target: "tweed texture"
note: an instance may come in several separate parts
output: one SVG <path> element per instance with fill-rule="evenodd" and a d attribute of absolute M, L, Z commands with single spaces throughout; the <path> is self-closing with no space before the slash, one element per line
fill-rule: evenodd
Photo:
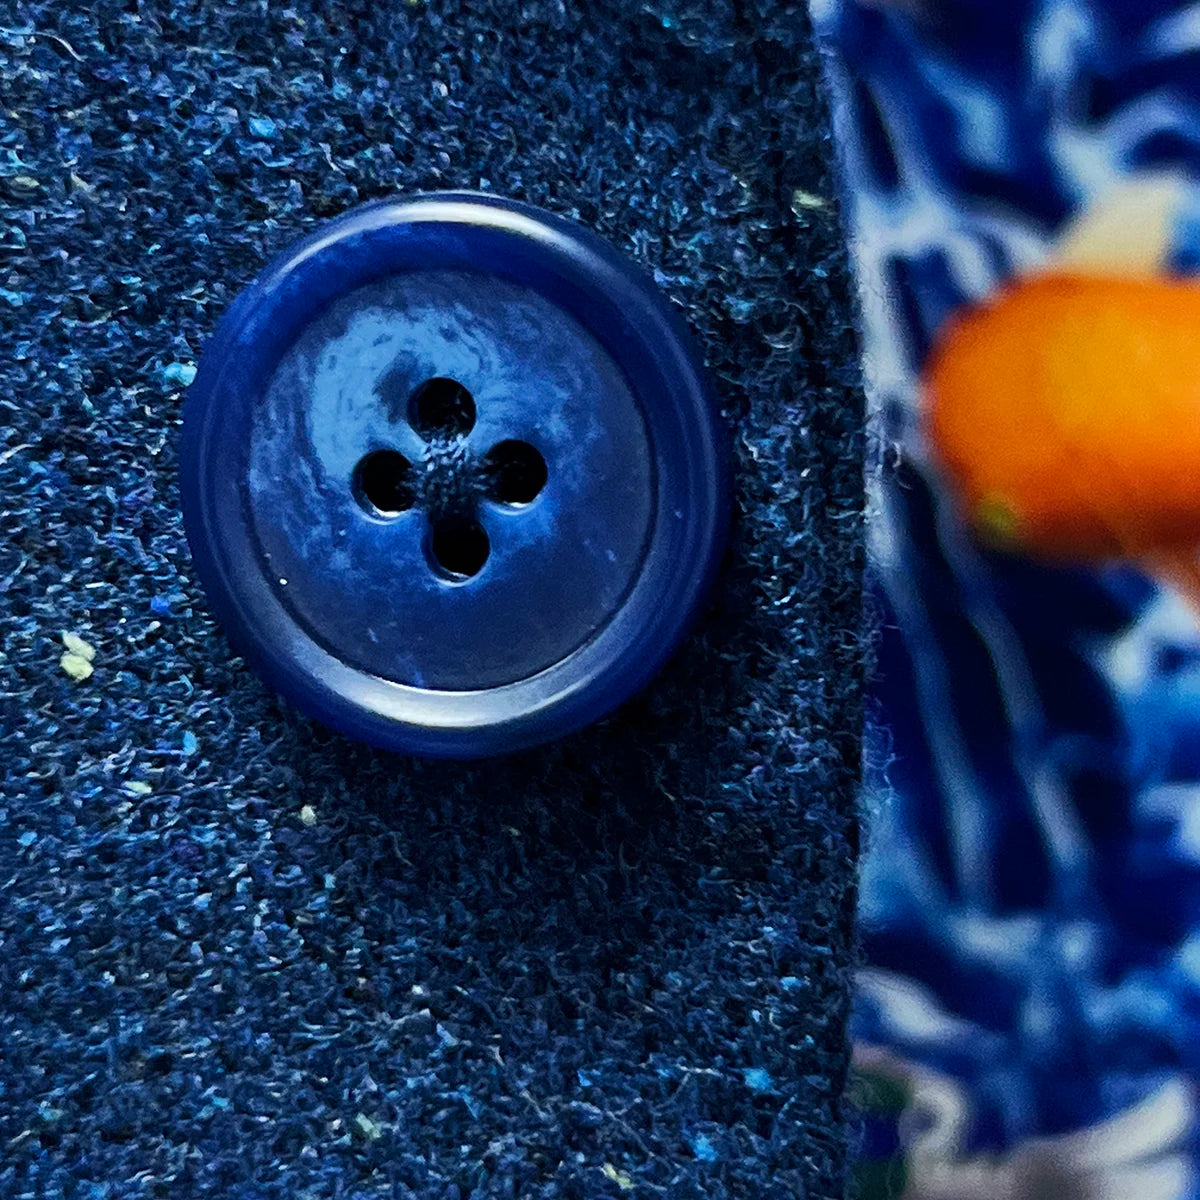
<path fill-rule="evenodd" d="M 759 0 L 632 4 L 429 0 L 328 3 L 9 0 L 0 27 L 0 901 L 0 1191 L 6 1198 L 151 1197 L 837 1197 L 843 1189 L 842 1105 L 861 707 L 861 418 L 851 308 L 816 55 L 802 4 Z M 729 561 L 702 625 L 655 686 L 600 725 L 537 752 L 470 766 L 409 761 L 360 748 L 298 717 L 232 657 L 193 578 L 181 528 L 175 468 L 182 391 L 221 311 L 275 251 L 356 200 L 452 186 L 504 193 L 583 220 L 647 266 L 695 332 L 721 397 L 737 459 L 738 509 Z M 95 649 L 63 660 L 65 630 Z"/>

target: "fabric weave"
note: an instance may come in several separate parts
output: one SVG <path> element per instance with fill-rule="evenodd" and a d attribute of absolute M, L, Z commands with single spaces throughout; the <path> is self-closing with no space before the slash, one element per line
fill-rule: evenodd
<path fill-rule="evenodd" d="M 0 625 L 0 1184 L 4 1197 L 344 1197 L 841 1196 L 844 1168 L 842 1109 L 861 704 L 861 421 L 850 299 L 819 74 L 803 4 L 762 0 L 566 6 L 551 0 L 324 3 L 15 2 L 0 21 Z M 174 475 L 181 394 L 221 311 L 272 255 L 325 217 L 377 195 L 474 187 L 524 199 L 584 221 L 647 266 L 695 331 L 722 398 L 738 460 L 738 519 L 728 567 L 703 625 L 655 686 L 603 724 L 536 753 L 467 767 L 374 754 L 301 720 L 231 656 L 188 567 Z"/>

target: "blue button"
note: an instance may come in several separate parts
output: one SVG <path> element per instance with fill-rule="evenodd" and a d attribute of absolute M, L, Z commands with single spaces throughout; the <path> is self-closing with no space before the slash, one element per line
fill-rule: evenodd
<path fill-rule="evenodd" d="M 729 490 L 721 423 L 685 331 L 648 280 L 589 231 L 530 206 L 478 195 L 438 194 L 368 205 L 345 214 L 284 254 L 236 299 L 207 350 L 185 407 L 181 481 L 187 535 L 200 578 L 234 646 L 266 679 L 308 713 L 353 737 L 407 753 L 466 758 L 507 752 L 558 737 L 607 713 L 648 681 L 682 640 L 717 566 L 727 521 Z"/>

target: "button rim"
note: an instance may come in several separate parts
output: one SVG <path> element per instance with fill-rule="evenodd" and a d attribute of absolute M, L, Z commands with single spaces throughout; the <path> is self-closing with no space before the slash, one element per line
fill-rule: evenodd
<path fill-rule="evenodd" d="M 690 628 L 721 560 L 729 521 L 731 490 L 728 450 L 719 411 L 686 329 L 648 276 L 589 229 L 532 205 L 471 192 L 443 192 L 385 199 L 351 209 L 285 250 L 236 297 L 206 349 L 184 407 L 180 478 L 186 536 L 206 595 L 231 644 L 270 685 L 308 714 L 353 738 L 402 753 L 461 759 L 508 753 L 565 735 L 599 719 L 644 687 L 672 655 Z M 370 281 L 359 273 L 347 274 L 337 254 L 372 238 L 389 248 L 375 265 L 376 277 L 404 268 L 393 256 L 411 235 L 413 252 L 424 222 L 489 233 L 513 244 L 525 266 L 545 272 L 563 291 L 547 298 L 562 305 L 594 335 L 626 376 L 650 430 L 656 513 L 644 560 L 622 605 L 596 635 L 558 662 L 522 680 L 474 692 L 421 689 L 364 673 L 333 656 L 301 630 L 269 584 L 245 537 L 251 522 L 236 494 L 237 473 L 221 469 L 220 443 L 230 441 L 237 417 L 247 421 L 254 396 L 243 375 L 264 388 L 274 365 L 322 305 L 309 278 L 317 268 L 330 300 Z M 664 471 L 662 425 L 677 425 L 678 442 Z M 675 480 L 673 502 L 664 502 L 664 474 Z"/>

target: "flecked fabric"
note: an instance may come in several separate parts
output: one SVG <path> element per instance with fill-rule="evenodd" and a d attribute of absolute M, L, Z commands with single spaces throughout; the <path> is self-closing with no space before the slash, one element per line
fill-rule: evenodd
<path fill-rule="evenodd" d="M 326 3 L 10 0 L 0 21 L 0 628 L 0 1195 L 26 1197 L 708 1197 L 839 1197 L 844 1181 L 842 1109 L 860 721 L 861 416 L 847 282 L 818 74 L 803 4 L 774 0 L 566 5 L 549 0 Z M 647 265 L 695 330 L 733 428 L 739 508 L 727 569 L 701 628 L 654 687 L 601 725 L 534 753 L 472 766 L 416 762 L 359 748 L 293 714 L 231 655 L 191 574 L 174 478 L 182 388 L 221 311 L 275 250 L 358 199 L 445 186 L 504 192 L 583 220 Z M 59 664 L 64 630 L 95 647 L 91 676 L 76 680 Z"/>

